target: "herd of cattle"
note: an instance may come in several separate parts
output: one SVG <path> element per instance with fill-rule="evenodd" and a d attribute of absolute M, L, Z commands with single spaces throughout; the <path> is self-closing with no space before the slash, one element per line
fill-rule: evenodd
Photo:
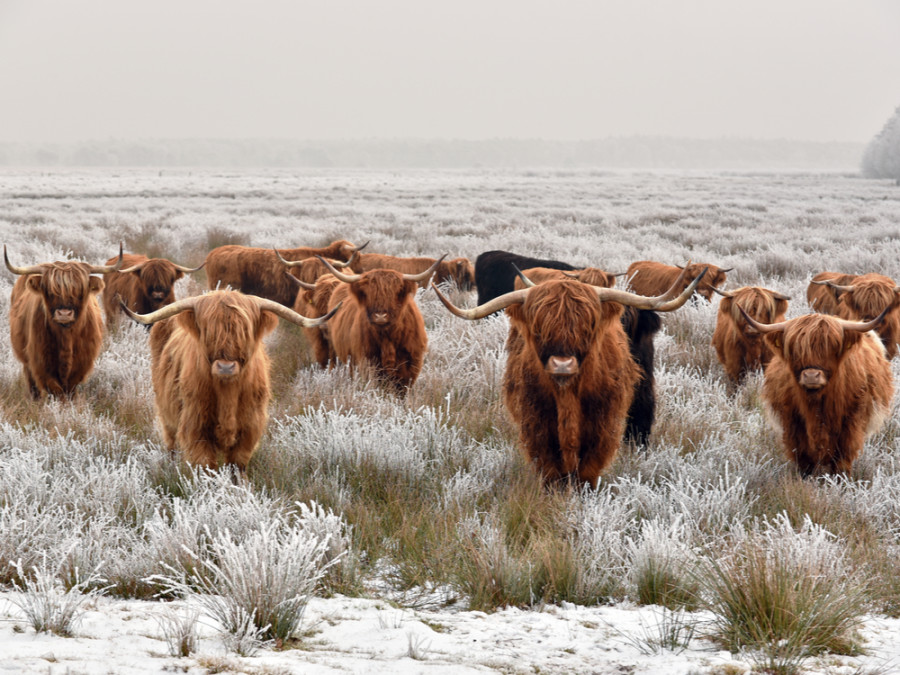
<path fill-rule="evenodd" d="M 121 251 L 100 267 L 70 260 L 15 268 L 4 251 L 6 267 L 18 276 L 11 294 L 10 326 L 12 346 L 33 396 L 69 397 L 90 372 L 102 346 L 104 325 L 97 296 L 102 293 L 107 325 L 111 327 L 125 314 L 148 327 L 156 410 L 167 447 L 191 463 L 212 468 L 223 462 L 244 471 L 266 428 L 270 363 L 262 340 L 282 318 L 303 327 L 319 365 L 369 362 L 388 388 L 402 395 L 417 379 L 428 347 L 424 320 L 415 300 L 416 290 L 429 282 L 445 306 L 455 315 L 474 321 L 505 309 L 510 323 L 503 387 L 503 403 L 519 429 L 520 445 L 546 483 L 575 479 L 595 486 L 623 442 L 647 443 L 654 419 L 653 340 L 661 325 L 660 313 L 679 309 L 695 293 L 710 302 L 715 292 L 722 296 L 712 343 L 727 375 L 737 384 L 753 369 L 766 368 L 762 395 L 787 453 L 804 475 L 849 471 L 865 440 L 887 416 L 894 395 L 890 364 L 900 339 L 900 288 L 889 277 L 822 272 L 811 279 L 807 298 L 815 313 L 785 321 L 789 297 L 759 286 L 722 291 L 728 270 L 705 264 L 669 265 L 648 261 L 635 262 L 621 275 L 498 251 L 483 252 L 473 265 L 466 259 L 403 258 L 367 252 L 345 240 L 323 248 L 265 249 L 231 245 L 214 248 L 198 268 Z M 173 290 L 176 280 L 205 267 L 210 292 L 176 301 Z M 456 308 L 435 284 L 450 280 L 461 290 L 477 289 L 477 307 Z M 615 289 L 616 277 L 625 275 L 629 290 Z"/>

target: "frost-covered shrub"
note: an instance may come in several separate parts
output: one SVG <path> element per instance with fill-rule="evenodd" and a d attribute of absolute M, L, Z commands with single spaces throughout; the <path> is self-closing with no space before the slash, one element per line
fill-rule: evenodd
<path fill-rule="evenodd" d="M 17 592 L 9 597 L 9 601 L 17 607 L 37 632 L 48 632 L 70 638 L 83 617 L 86 603 L 103 594 L 103 589 L 96 586 L 104 580 L 95 571 L 84 576 L 75 571 L 78 578 L 75 583 L 66 588 L 59 576 L 58 563 L 43 554 L 40 564 L 30 568 L 25 568 L 20 560 L 13 563 L 20 581 L 12 583 Z"/>
<path fill-rule="evenodd" d="M 859 639 L 856 632 L 868 607 L 863 579 L 854 573 L 841 544 L 829 533 L 806 517 L 799 530 L 795 530 L 786 515 L 782 514 L 732 537 L 726 550 L 711 550 L 698 578 L 706 605 L 714 614 L 714 632 L 723 645 L 732 651 L 748 647 L 767 668 L 779 672 L 796 672 L 798 663 L 806 657 L 828 651 L 853 654 L 858 648 Z"/>
<path fill-rule="evenodd" d="M 153 581 L 164 586 L 165 592 L 177 594 L 188 598 L 218 622 L 225 634 L 237 639 L 238 651 L 245 654 L 248 642 L 273 640 L 280 644 L 294 635 L 301 623 L 304 611 L 310 597 L 329 567 L 337 563 L 337 559 L 327 560 L 330 535 L 321 536 L 321 531 L 329 529 L 329 524 L 316 533 L 300 527 L 292 527 L 284 518 L 261 524 L 255 532 L 237 538 L 226 529 L 214 535 L 207 530 L 209 544 L 207 557 L 194 556 L 193 566 L 189 568 L 168 567 L 170 573 L 154 577 Z"/>

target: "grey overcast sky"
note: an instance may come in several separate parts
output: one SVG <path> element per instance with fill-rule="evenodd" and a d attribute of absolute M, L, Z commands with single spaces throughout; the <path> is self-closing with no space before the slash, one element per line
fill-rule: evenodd
<path fill-rule="evenodd" d="M 0 0 L 0 141 L 72 141 L 89 139 L 212 138 L 358 139 L 363 138 L 537 138 L 567 140 L 643 135 L 707 138 L 730 137 L 824 141 L 869 141 L 900 103 L 900 0 L 347 0 Z"/>

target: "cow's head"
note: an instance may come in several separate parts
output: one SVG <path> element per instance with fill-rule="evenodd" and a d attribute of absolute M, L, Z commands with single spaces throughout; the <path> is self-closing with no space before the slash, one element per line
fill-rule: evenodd
<path fill-rule="evenodd" d="M 344 274 L 333 267 L 329 261 L 324 258 L 316 256 L 338 280 L 350 284 L 350 293 L 365 311 L 369 323 L 376 328 L 384 328 L 392 325 L 403 309 L 405 305 L 415 294 L 418 282 L 423 281 L 432 275 L 438 268 L 445 256 L 441 257 L 427 270 L 419 274 L 404 274 L 394 270 L 376 269 L 360 274 Z"/>
<path fill-rule="evenodd" d="M 137 322 L 147 325 L 166 319 L 176 317 L 179 324 L 199 345 L 209 365 L 210 375 L 215 379 L 226 381 L 236 379 L 261 347 L 262 338 L 276 327 L 278 316 L 303 327 L 319 326 L 329 319 L 337 309 L 318 319 L 309 319 L 276 302 L 230 290 L 221 290 L 181 300 L 150 313 L 142 315 L 134 313 L 122 302 L 123 311 Z"/>
<path fill-rule="evenodd" d="M 120 253 L 115 265 L 103 266 L 95 266 L 82 262 L 70 261 L 46 263 L 28 267 L 17 267 L 10 264 L 4 244 L 4 258 L 7 268 L 12 272 L 26 277 L 25 285 L 27 290 L 40 296 L 45 315 L 52 324 L 66 329 L 77 324 L 83 315 L 86 304 L 92 301 L 91 296 L 101 292 L 104 286 L 103 279 L 92 275 L 109 273 L 116 270 L 121 266 L 123 253 L 120 245 Z"/>
<path fill-rule="evenodd" d="M 205 263 L 195 268 L 189 268 L 175 264 L 165 259 L 153 258 L 118 271 L 122 274 L 131 273 L 138 279 L 141 290 L 152 308 L 156 309 L 165 304 L 173 302 L 175 298 L 173 289 L 175 282 L 182 278 L 187 273 L 195 272 L 202 268 Z"/>
<path fill-rule="evenodd" d="M 702 273 L 678 294 L 678 289 L 684 285 L 684 272 L 670 289 L 660 296 L 649 297 L 615 289 L 591 286 L 572 280 L 554 280 L 502 295 L 474 309 L 461 309 L 456 307 L 432 284 L 443 304 L 455 315 L 472 320 L 481 318 L 506 308 L 510 319 L 532 348 L 545 371 L 557 385 L 566 386 L 580 371 L 584 361 L 605 335 L 610 324 L 618 321 L 624 306 L 657 311 L 671 311 L 685 304 L 703 278 Z"/>
<path fill-rule="evenodd" d="M 458 258 L 441 263 L 435 275 L 435 281 L 439 283 L 452 278 L 459 290 L 469 290 L 475 287 L 475 277 L 474 268 L 471 262 L 466 258 Z"/>
<path fill-rule="evenodd" d="M 761 334 L 744 319 L 742 309 L 759 323 L 770 324 L 779 322 L 783 320 L 788 308 L 790 297 L 766 288 L 752 286 L 737 289 L 733 291 L 721 291 L 716 288 L 715 292 L 723 296 L 719 306 L 719 313 L 729 316 L 736 327 L 744 336 L 750 339 L 756 339 Z"/>
<path fill-rule="evenodd" d="M 368 245 L 369 241 L 359 246 L 357 246 L 346 240 L 338 240 L 331 243 L 326 249 L 326 256 L 332 258 L 337 258 L 343 261 L 349 261 L 355 254 L 364 249 Z"/>
<path fill-rule="evenodd" d="M 753 328 L 765 334 L 767 343 L 774 353 L 780 356 L 788 365 L 798 386 L 811 395 L 818 395 L 823 391 L 837 370 L 848 351 L 862 339 L 865 333 L 876 328 L 883 319 L 889 308 L 887 308 L 871 321 L 865 322 L 850 321 L 822 314 L 810 314 L 774 324 L 761 324 L 744 312 L 744 318 Z"/>
<path fill-rule="evenodd" d="M 857 277 L 851 284 L 843 285 L 832 283 L 828 284 L 838 296 L 838 308 L 841 315 L 845 318 L 853 318 L 860 321 L 870 321 L 880 313 L 886 307 L 893 309 L 900 306 L 900 289 L 893 280 L 888 277 L 878 274 L 866 274 Z"/>
<path fill-rule="evenodd" d="M 690 282 L 696 279 L 705 270 L 707 270 L 704 280 L 697 288 L 696 293 L 710 302 L 715 289 L 720 287 L 726 282 L 726 273 L 734 268 L 719 269 L 717 266 L 704 263 L 688 263 L 685 267 L 678 266 L 685 274 L 684 278 L 686 282 Z"/>

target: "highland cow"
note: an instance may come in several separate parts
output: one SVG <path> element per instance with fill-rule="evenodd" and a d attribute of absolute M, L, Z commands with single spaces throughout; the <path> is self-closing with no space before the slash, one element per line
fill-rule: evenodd
<path fill-rule="evenodd" d="M 593 287 L 574 280 L 551 280 L 533 287 L 507 293 L 473 309 L 458 309 L 434 287 L 444 305 L 457 316 L 474 321 L 506 308 L 513 329 L 519 334 L 515 348 L 510 351 L 503 379 L 503 401 L 512 419 L 519 427 L 519 439 L 525 455 L 546 483 L 569 480 L 589 483 L 595 487 L 600 476 L 613 461 L 623 437 L 626 419 L 640 374 L 640 368 L 631 357 L 621 319 L 624 305 L 646 310 L 671 311 L 685 303 L 702 279 L 702 274 L 675 298 L 669 293 L 653 298 L 613 289 Z"/>
<path fill-rule="evenodd" d="M 865 438 L 879 428 L 888 414 L 893 396 L 891 368 L 882 345 L 872 330 L 884 319 L 887 309 L 873 320 L 866 322 L 854 322 L 822 314 L 811 314 L 774 324 L 763 324 L 744 313 L 746 322 L 764 335 L 773 355 L 766 369 L 762 394 L 770 422 L 780 434 L 787 457 L 795 463 L 803 476 L 821 473 L 850 473 L 853 463 L 861 452 Z"/>
<path fill-rule="evenodd" d="M 31 394 L 35 399 L 47 394 L 60 397 L 70 397 L 75 389 L 91 372 L 102 345 L 103 324 L 97 296 L 104 287 L 103 279 L 94 275 L 114 272 L 122 265 L 123 257 L 120 246 L 120 254 L 113 265 L 95 266 L 83 262 L 69 261 L 46 263 L 28 267 L 15 267 L 10 264 L 4 245 L 4 260 L 8 269 L 19 276 L 13 287 L 10 303 L 10 334 L 14 354 L 23 365 L 23 371 Z"/>
<path fill-rule="evenodd" d="M 150 259 L 141 254 L 124 254 L 122 264 L 126 267 L 106 277 L 102 297 L 108 327 L 112 328 L 121 314 L 119 299 L 135 313 L 144 314 L 154 311 L 165 305 L 175 302 L 174 284 L 186 274 L 196 272 L 204 266 L 189 268 L 175 264 L 165 259 L 157 258 Z M 112 258 L 105 263 L 112 266 L 117 259 Z"/>
<path fill-rule="evenodd" d="M 438 259 L 432 266 L 419 274 L 403 274 L 394 270 L 378 269 L 358 275 L 345 275 L 326 263 L 333 275 L 344 283 L 333 290 L 329 299 L 332 305 L 342 302 L 343 306 L 331 322 L 330 337 L 335 357 L 339 360 L 351 363 L 369 362 L 374 366 L 376 374 L 399 393 L 404 393 L 416 380 L 423 364 L 427 343 L 424 320 L 414 299 L 420 281 L 431 276 L 439 264 Z"/>
<path fill-rule="evenodd" d="M 223 290 L 181 300 L 146 315 L 138 315 L 123 305 L 123 311 L 134 320 L 152 327 L 150 334 L 151 365 L 156 408 L 166 445 L 173 453 L 178 449 L 190 464 L 216 469 L 222 463 L 233 466 L 244 473 L 266 426 L 269 397 L 269 359 L 262 341 L 276 326 L 280 317 L 302 326 L 320 325 L 330 318 L 330 314 L 311 321 L 276 302 L 230 290 Z"/>
<path fill-rule="evenodd" d="M 655 349 L 653 338 L 661 328 L 661 319 L 654 311 L 626 306 L 621 316 L 621 322 L 629 341 L 629 348 L 632 358 L 640 368 L 640 376 L 636 384 L 632 405 L 629 411 L 625 434 L 625 439 L 640 445 L 648 443 L 654 420 L 656 406 L 654 364 Z M 622 274 L 611 274 L 595 268 L 577 268 L 564 262 L 531 258 L 504 251 L 490 251 L 480 255 L 476 262 L 476 281 L 479 291 L 479 306 L 516 288 L 517 274 L 523 270 L 542 270 L 536 274 L 552 276 L 551 270 L 558 270 L 562 275 L 575 274 L 579 280 L 591 285 L 612 287 L 612 280 Z M 513 333 L 512 326 L 507 344 L 511 343 Z"/>
<path fill-rule="evenodd" d="M 686 286 L 706 269 L 705 281 L 697 288 L 697 294 L 710 301 L 715 288 L 721 287 L 726 282 L 726 273 L 734 268 L 721 269 L 715 266 L 704 263 L 690 263 L 684 268 L 652 261 L 635 261 L 626 269 L 626 276 L 631 290 L 641 295 L 656 296 L 666 292 L 680 276 L 686 270 L 682 283 Z"/>
<path fill-rule="evenodd" d="M 900 287 L 888 276 L 871 273 L 858 276 L 845 286 L 832 281 L 828 282 L 828 286 L 838 294 L 837 316 L 844 319 L 859 321 L 869 321 L 878 316 L 882 309 L 886 309 L 887 313 L 876 329 L 884 345 L 888 359 L 893 359 L 898 353 L 897 343 L 900 339 Z"/>
<path fill-rule="evenodd" d="M 300 289 L 293 310 L 311 318 L 316 318 L 327 314 L 331 306 L 331 297 L 335 289 L 344 283 L 329 272 L 319 277 L 313 285 L 297 280 Z M 331 328 L 329 322 L 320 326 L 303 328 L 303 331 L 313 350 L 314 357 L 317 363 L 324 369 L 336 361 L 336 356 L 331 339 Z"/>
<path fill-rule="evenodd" d="M 370 253 L 360 255 L 360 261 L 354 269 L 360 273 L 377 269 L 391 269 L 406 274 L 418 275 L 434 266 L 437 260 L 429 257 L 401 257 Z M 469 290 L 474 287 L 475 278 L 473 264 L 467 259 L 461 257 L 446 261 L 442 258 L 435 269 L 434 276 L 435 283 L 441 283 L 447 281 L 453 281 L 460 290 Z M 418 282 L 420 287 L 424 288 L 428 285 L 429 279 L 425 278 Z"/>
<path fill-rule="evenodd" d="M 753 286 L 740 288 L 730 292 L 715 291 L 724 296 L 719 305 L 716 325 L 711 343 L 729 378 L 736 383 L 742 382 L 748 372 L 765 366 L 771 358 L 771 352 L 761 334 L 749 325 L 743 317 L 742 309 L 758 322 L 769 324 L 783 321 L 788 308 L 789 297 L 769 289 Z"/>
<path fill-rule="evenodd" d="M 220 246 L 209 252 L 205 261 L 209 289 L 230 287 L 244 293 L 272 300 L 290 308 L 296 300 L 297 287 L 284 277 L 284 267 L 278 258 L 279 254 L 288 260 L 300 260 L 318 255 L 347 261 L 354 252 L 361 250 L 365 245 L 357 247 L 345 240 L 339 240 L 323 248 L 304 247 L 289 249 L 278 249 L 277 255 L 275 250 L 234 245 Z"/>
<path fill-rule="evenodd" d="M 817 312 L 837 316 L 839 293 L 831 284 L 848 285 L 859 275 L 825 271 L 813 276 L 807 290 L 807 298 L 810 308 Z"/>

